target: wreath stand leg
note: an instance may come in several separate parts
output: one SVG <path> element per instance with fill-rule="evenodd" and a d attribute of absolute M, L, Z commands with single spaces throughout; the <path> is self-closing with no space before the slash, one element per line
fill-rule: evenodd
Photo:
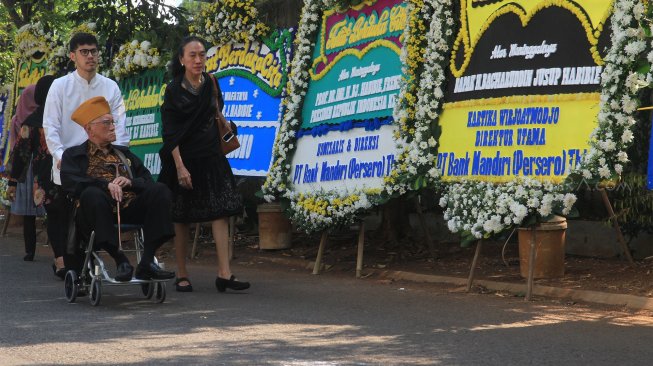
<path fill-rule="evenodd" d="M 363 264 L 364 245 L 365 229 L 365 225 L 363 221 L 361 221 L 359 230 L 358 239 L 357 257 L 356 272 L 356 278 L 360 278 L 361 276 Z"/>
<path fill-rule="evenodd" d="M 317 275 L 320 273 L 322 257 L 327 240 L 327 230 L 323 230 L 322 234 L 317 255 L 315 262 L 314 268 L 312 274 Z"/>
<path fill-rule="evenodd" d="M 228 226 L 228 251 L 229 255 L 228 256 L 230 261 L 233 260 L 234 256 L 234 247 L 236 228 L 236 217 L 232 215 L 229 219 Z"/>
<path fill-rule="evenodd" d="M 190 253 L 190 259 L 194 259 L 196 256 L 197 243 L 199 239 L 199 236 L 201 223 L 196 223 L 194 237 L 192 247 Z"/>
<path fill-rule="evenodd" d="M 5 220 L 3 224 L 2 232 L 2 236 L 5 236 L 8 228 L 11 217 L 10 209 L 9 211 L 8 209 L 5 218 Z"/>
<path fill-rule="evenodd" d="M 475 269 L 477 264 L 478 259 L 480 255 L 483 240 L 478 240 L 476 246 L 475 254 L 472 262 L 468 279 L 467 284 L 467 292 L 470 292 L 472 287 L 473 282 L 475 273 Z"/>
<path fill-rule="evenodd" d="M 532 225 L 531 232 L 532 233 L 531 237 L 529 257 L 529 263 L 527 285 L 527 290 L 525 298 L 525 301 L 530 301 L 532 296 L 533 285 L 534 275 L 534 271 L 536 256 L 536 225 Z"/>
<path fill-rule="evenodd" d="M 424 232 L 425 237 L 429 250 L 431 256 L 433 260 L 437 260 L 437 253 L 434 246 L 433 241 L 427 226 L 425 217 L 424 217 L 421 205 L 421 196 L 418 196 L 415 202 L 416 211 L 421 225 Z"/>
<path fill-rule="evenodd" d="M 600 189 L 603 202 L 613 223 L 614 228 L 617 236 L 617 240 L 620 245 L 622 250 L 631 266 L 635 266 L 635 264 L 618 222 L 614 211 L 608 196 L 605 189 Z"/>

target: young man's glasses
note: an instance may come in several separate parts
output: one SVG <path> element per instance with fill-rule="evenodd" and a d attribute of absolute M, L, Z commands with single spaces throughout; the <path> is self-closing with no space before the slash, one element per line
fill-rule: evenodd
<path fill-rule="evenodd" d="M 82 56 L 86 56 L 85 57 L 89 55 L 89 53 L 93 56 L 97 56 L 99 51 L 98 50 L 97 48 L 92 48 L 94 49 L 78 49 L 78 50 Z"/>

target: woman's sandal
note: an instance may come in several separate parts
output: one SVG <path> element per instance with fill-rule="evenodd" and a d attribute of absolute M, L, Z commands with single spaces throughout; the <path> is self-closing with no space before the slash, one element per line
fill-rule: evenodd
<path fill-rule="evenodd" d="M 175 279 L 175 287 L 177 292 L 192 292 L 193 290 L 192 284 L 188 278 L 186 277 L 180 277 Z M 188 285 L 183 285 L 185 286 L 180 285 L 179 282 L 188 282 Z"/>

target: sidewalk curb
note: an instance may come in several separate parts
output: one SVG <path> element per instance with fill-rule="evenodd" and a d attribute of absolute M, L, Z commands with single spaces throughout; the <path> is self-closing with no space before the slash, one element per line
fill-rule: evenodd
<path fill-rule="evenodd" d="M 636 310 L 653 310 L 653 298 L 622 294 L 585 290 L 580 290 L 537 285 L 533 286 L 533 295 L 558 298 L 616 306 L 624 306 Z M 442 283 L 463 286 L 467 286 L 467 278 L 437 275 L 420 274 L 411 272 L 401 271 L 367 269 L 382 278 L 394 280 L 401 280 L 422 283 Z M 481 285 L 493 291 L 505 291 L 515 294 L 526 294 L 526 284 L 520 284 L 483 280 L 474 280 L 474 285 Z M 313 268 L 314 262 L 309 260 L 294 258 L 284 258 L 261 256 L 254 256 L 256 260 L 291 266 L 295 266 L 309 269 Z"/>
<path fill-rule="evenodd" d="M 622 294 L 610 293 L 595 291 L 570 289 L 538 285 L 533 285 L 533 295 L 560 298 L 568 298 L 574 300 L 608 305 L 625 306 L 632 309 L 641 310 L 653 310 L 653 298 Z M 436 283 L 444 283 L 458 285 L 467 285 L 467 278 L 431 275 L 427 275 L 401 271 L 383 271 L 379 275 L 385 278 L 397 280 L 403 280 L 415 282 Z M 483 286 L 491 290 L 498 291 L 506 291 L 515 294 L 524 294 L 526 291 L 526 284 L 521 284 L 509 283 L 486 280 L 475 280 L 474 284 Z"/>

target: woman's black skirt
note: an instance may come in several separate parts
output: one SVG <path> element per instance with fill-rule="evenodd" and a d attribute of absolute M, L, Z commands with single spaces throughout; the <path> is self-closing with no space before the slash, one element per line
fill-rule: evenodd
<path fill-rule="evenodd" d="M 177 179 L 170 179 L 166 182 L 173 193 L 172 218 L 175 223 L 191 223 L 206 222 L 242 213 L 243 208 L 241 196 L 237 189 L 233 173 L 228 161 L 223 154 L 209 157 L 190 159 L 184 159 L 184 164 L 191 176 L 193 189 L 189 190 L 179 186 Z"/>

